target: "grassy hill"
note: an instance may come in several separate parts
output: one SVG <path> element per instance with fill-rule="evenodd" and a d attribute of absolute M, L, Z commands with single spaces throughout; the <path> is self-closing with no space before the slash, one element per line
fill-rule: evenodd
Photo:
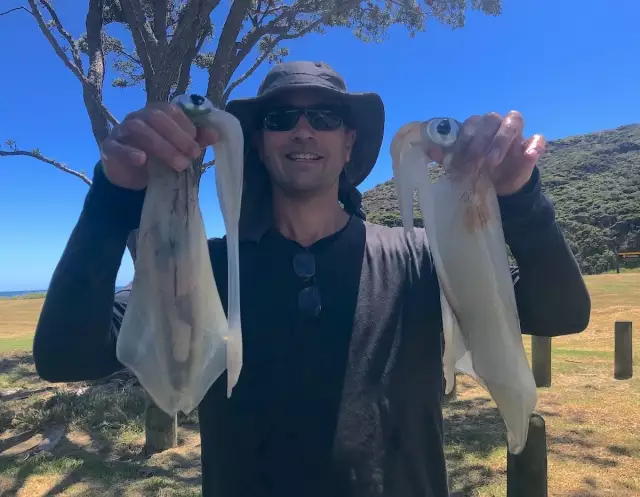
<path fill-rule="evenodd" d="M 554 203 L 558 219 L 565 232 L 567 239 L 585 274 L 601 273 L 613 268 L 615 246 L 619 244 L 620 250 L 640 249 L 640 124 L 633 124 L 610 130 L 565 138 L 549 142 L 547 152 L 539 161 L 544 190 Z M 394 182 L 390 180 L 364 193 L 363 206 L 370 222 L 393 226 L 401 226 Z M 418 217 L 416 225 L 422 225 L 422 219 Z M 420 215 L 416 203 L 416 216 Z"/>

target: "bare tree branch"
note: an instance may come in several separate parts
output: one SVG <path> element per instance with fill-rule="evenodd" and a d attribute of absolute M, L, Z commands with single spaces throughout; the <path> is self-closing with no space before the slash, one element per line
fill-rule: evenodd
<path fill-rule="evenodd" d="M 147 90 L 150 93 L 154 73 L 158 59 L 157 48 L 157 41 L 150 29 L 141 6 L 139 0 L 121 0 L 121 5 L 125 15 L 126 21 L 129 26 L 146 78 L 145 79 Z"/>
<path fill-rule="evenodd" d="M 89 186 L 93 183 L 85 174 L 74 170 L 62 163 L 44 156 L 37 151 L 30 151 L 16 149 L 9 151 L 0 150 L 0 157 L 5 156 L 26 156 L 34 158 L 51 165 L 63 171 L 79 178 Z"/>
<path fill-rule="evenodd" d="M 152 28 L 147 20 L 145 12 L 142 3 L 143 0 L 121 0 L 122 5 L 126 12 L 125 4 L 131 9 L 132 16 L 135 20 L 135 23 L 140 31 L 140 33 L 144 38 L 146 46 L 156 48 L 154 56 L 158 57 L 159 53 L 157 49 L 160 41 L 156 38 Z M 159 0 L 151 0 L 154 1 L 161 1 Z"/>
<path fill-rule="evenodd" d="M 48 0 L 40 0 L 40 2 L 48 11 L 58 31 L 67 42 L 75 64 L 82 73 L 83 71 L 83 67 L 77 42 L 63 26 L 57 14 Z"/>
<path fill-rule="evenodd" d="M 67 56 L 58 41 L 47 27 L 46 23 L 37 5 L 35 0 L 27 0 L 32 10 L 31 12 L 35 19 L 41 31 L 52 47 L 58 56 L 77 78 L 83 86 L 83 92 L 87 92 L 92 93 L 91 97 L 95 99 L 95 104 L 99 111 L 110 124 L 115 125 L 119 122 L 104 105 L 100 94 L 91 89 L 91 83 L 83 73 L 81 68 Z M 39 0 L 53 16 L 54 22 L 61 26 L 57 29 L 61 32 L 68 33 L 63 27 L 54 9 L 47 0 Z M 100 32 L 102 28 L 102 24 L 100 20 Z"/>
<path fill-rule="evenodd" d="M 83 84 L 83 98 L 91 123 L 94 136 L 98 145 L 108 137 L 110 130 L 109 123 L 113 118 L 103 105 L 102 94 L 104 78 L 105 64 L 102 35 L 103 25 L 103 0 L 92 0 L 89 5 L 86 21 L 86 32 L 87 50 L 89 58 L 89 67 L 85 84 Z"/>
<path fill-rule="evenodd" d="M 63 62 L 81 82 L 84 82 L 86 78 L 79 67 L 67 57 L 59 43 L 47 27 L 43 17 L 35 1 L 36 0 L 27 0 L 30 6 L 33 14 L 41 31 L 52 47 L 58 56 Z"/>
<path fill-rule="evenodd" d="M 295 7 L 300 1 L 285 10 L 277 17 L 266 24 L 257 26 L 248 33 L 241 42 L 236 45 L 237 51 L 232 61 L 231 71 L 232 75 L 239 65 L 247 56 L 264 35 L 276 35 L 256 59 L 253 65 L 241 76 L 229 84 L 223 95 L 222 102 L 226 102 L 233 90 L 252 75 L 259 66 L 266 60 L 281 41 L 294 39 L 302 37 L 318 28 L 329 21 L 331 17 L 343 14 L 360 3 L 358 0 L 343 1 L 337 4 L 332 0 L 326 0 L 314 3 L 314 10 L 323 4 L 329 7 L 334 5 L 334 7 L 321 14 L 319 18 L 297 31 L 290 32 L 297 14 L 306 12 L 301 6 Z"/>
<path fill-rule="evenodd" d="M 140 66 L 141 62 L 138 58 L 131 54 L 127 52 L 123 49 L 124 50 L 119 50 L 114 53 L 116 53 L 123 56 L 129 60 L 131 62 L 136 65 Z"/>
<path fill-rule="evenodd" d="M 234 58 L 236 62 L 236 67 L 245 59 L 262 37 L 268 34 L 272 34 L 276 35 L 283 34 L 290 28 L 290 24 L 296 13 L 289 9 L 268 23 L 258 26 L 247 33 L 240 42 L 236 44 L 237 51 Z M 282 21 L 286 21 L 285 27 L 280 26 Z"/>
<path fill-rule="evenodd" d="M 193 0 L 171 9 L 172 22 L 176 22 L 176 28 L 168 43 L 162 44 L 152 31 L 146 16 L 155 17 L 163 11 L 168 15 L 167 8 L 158 4 L 166 0 L 152 0 L 156 3 L 141 4 L 141 0 L 120 0 L 124 13 L 125 21 L 131 31 L 138 56 L 141 62 L 144 82 L 148 101 L 164 101 L 169 98 L 173 88 L 185 89 L 189 82 L 190 68 L 198 52 L 202 47 L 206 38 L 212 31 L 210 16 L 211 12 L 221 0 Z M 165 36 L 166 34 L 167 19 L 163 23 Z M 150 5 L 154 7 L 153 13 L 147 9 Z M 125 82 L 122 86 L 128 86 Z"/>
<path fill-rule="evenodd" d="M 168 48 L 166 59 L 170 61 L 181 60 L 178 70 L 178 80 L 173 95 L 183 94 L 190 83 L 190 72 L 194 59 L 201 50 L 205 42 L 214 30 L 210 17 L 211 13 L 219 4 L 221 0 L 197 0 L 191 2 L 181 16 Z"/>
<path fill-rule="evenodd" d="M 200 35 L 207 23 L 211 24 L 210 17 L 211 13 L 219 4 L 221 0 L 192 0 L 183 14 L 179 19 L 171 41 L 169 46 L 183 45 L 185 36 L 194 35 L 194 41 Z"/>
<path fill-rule="evenodd" d="M 3 12 L 0 12 L 0 16 L 3 16 L 15 11 L 22 10 L 23 10 L 32 15 L 34 14 L 30 11 L 30 10 L 23 6 L 18 6 L 20 7 L 16 7 Z"/>
<path fill-rule="evenodd" d="M 295 21 L 301 21 L 296 17 L 300 15 L 309 14 L 318 16 L 318 21 L 323 18 L 326 23 L 331 17 L 341 15 L 358 5 L 362 1 L 316 0 L 296 0 L 293 4 L 274 7 L 274 2 L 269 2 L 268 8 L 263 12 L 258 26 L 246 33 L 236 46 L 238 51 L 237 58 L 244 59 L 264 35 L 284 35 L 294 28 Z M 264 25 L 264 20 L 271 15 L 276 16 Z"/>
<path fill-rule="evenodd" d="M 171 97 L 185 93 L 190 81 L 190 72 L 193 61 L 197 55 L 201 50 L 208 35 L 208 32 L 203 32 L 200 38 L 194 46 L 185 53 L 180 69 L 177 85 Z"/>
<path fill-rule="evenodd" d="M 160 48 L 163 49 L 167 43 L 167 22 L 168 6 L 167 4 L 168 0 L 154 0 L 153 27 L 153 32 Z"/>
<path fill-rule="evenodd" d="M 224 90 L 233 73 L 230 68 L 236 40 L 242 28 L 242 24 L 252 5 L 252 0 L 234 0 L 224 24 L 218 43 L 216 52 L 212 63 L 209 68 L 209 78 L 206 95 L 217 107 L 222 107 Z"/>
<path fill-rule="evenodd" d="M 256 59 L 254 63 L 245 73 L 235 80 L 228 85 L 223 95 L 222 101 L 226 102 L 234 89 L 248 79 L 269 55 L 271 52 L 279 42 L 281 38 L 276 38 L 271 44 L 270 42 L 268 49 L 263 51 Z"/>
<path fill-rule="evenodd" d="M 338 2 L 334 0 L 321 0 L 313 2 L 308 6 L 305 5 L 306 0 L 297 0 L 292 6 L 282 6 L 280 14 L 267 23 L 250 30 L 236 46 L 237 51 L 234 57 L 233 66 L 234 72 L 242 61 L 246 58 L 262 37 L 267 35 L 286 36 L 282 39 L 293 39 L 307 34 L 311 30 L 305 29 L 303 34 L 290 33 L 298 14 L 305 14 L 315 12 L 319 13 L 319 18 L 313 22 L 314 28 L 329 20 L 332 16 L 341 15 L 360 3 L 360 0 L 353 0 Z"/>

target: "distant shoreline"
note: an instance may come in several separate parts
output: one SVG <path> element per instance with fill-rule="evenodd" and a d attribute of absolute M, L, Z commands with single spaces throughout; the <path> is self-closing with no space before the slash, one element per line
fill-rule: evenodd
<path fill-rule="evenodd" d="M 46 290 L 24 290 L 22 291 L 0 291 L 0 299 L 25 299 L 44 298 L 46 294 Z M 123 289 L 126 286 L 115 286 L 116 291 Z"/>

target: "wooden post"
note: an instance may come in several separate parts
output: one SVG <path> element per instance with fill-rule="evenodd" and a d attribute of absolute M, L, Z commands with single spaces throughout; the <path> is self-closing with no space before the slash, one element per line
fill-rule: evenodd
<path fill-rule="evenodd" d="M 615 321 L 615 362 L 614 377 L 619 380 L 630 379 L 633 373 L 633 361 L 632 338 L 632 322 L 628 321 Z"/>
<path fill-rule="evenodd" d="M 532 370 L 535 381 L 537 387 L 550 387 L 552 374 L 551 369 L 551 345 L 552 341 L 550 337 L 536 336 L 532 336 L 531 344 L 532 346 Z"/>
<path fill-rule="evenodd" d="M 507 452 L 507 497 L 548 497 L 546 432 L 544 419 L 539 414 L 534 414 L 530 417 L 527 443 L 523 451 L 518 456 Z"/>
<path fill-rule="evenodd" d="M 457 374 L 454 374 L 454 383 L 452 391 L 448 394 L 444 394 L 443 397 L 443 405 L 446 405 L 450 403 L 455 401 L 457 398 Z M 447 385 L 444 385 L 443 383 L 443 387 Z"/>
<path fill-rule="evenodd" d="M 145 435 L 146 437 L 145 450 L 148 455 L 177 447 L 177 416 L 170 416 L 160 409 L 153 401 L 147 393 L 146 395 L 145 418 Z"/>

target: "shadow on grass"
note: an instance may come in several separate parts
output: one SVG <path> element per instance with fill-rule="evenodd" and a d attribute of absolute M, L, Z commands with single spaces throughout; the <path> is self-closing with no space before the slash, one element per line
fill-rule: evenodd
<path fill-rule="evenodd" d="M 498 410 L 492 401 L 485 398 L 474 398 L 456 401 L 444 407 L 445 423 L 445 445 L 452 497 L 470 497 L 492 489 L 497 496 L 506 494 L 506 461 L 507 451 L 506 428 Z M 593 428 L 575 426 L 563 430 L 559 433 L 550 433 L 547 426 L 547 454 L 556 460 L 593 468 L 595 473 L 618 467 L 622 463 L 620 458 L 640 458 L 640 449 L 608 444 L 593 437 Z M 568 497 L 593 497 L 603 495 L 595 477 L 585 478 L 584 487 Z M 558 410 L 548 406 L 537 411 L 550 424 L 554 419 L 565 418 L 561 411 L 562 406 L 558 406 Z M 631 493 L 638 489 L 629 487 Z"/>
<path fill-rule="evenodd" d="M 503 420 L 495 404 L 487 398 L 475 398 L 466 400 L 458 400 L 445 407 L 445 444 L 452 496 L 463 497 L 474 495 L 481 489 L 491 486 L 506 487 L 506 464 L 507 448 L 506 428 Z M 547 433 L 548 454 L 552 454 L 558 459 L 570 460 L 603 468 L 614 467 L 618 464 L 613 457 L 621 451 L 618 447 L 610 448 L 611 458 L 594 456 L 594 450 L 597 446 L 586 433 L 574 429 L 555 436 Z M 559 417 L 560 413 L 548 408 L 537 411 L 547 420 Z M 564 450 L 570 447 L 574 450 Z"/>
<path fill-rule="evenodd" d="M 19 387 L 42 383 L 42 379 L 36 374 L 33 358 L 30 352 L 14 352 L 7 354 L 2 354 L 2 358 L 0 361 L 0 388 L 15 386 Z"/>
<path fill-rule="evenodd" d="M 146 459 L 120 461 L 110 459 L 85 447 L 74 444 L 68 439 L 64 439 L 55 452 L 65 452 L 64 456 L 53 455 L 44 453 L 30 457 L 23 462 L 0 457 L 0 473 L 11 476 L 13 481 L 10 488 L 3 488 L 2 496 L 15 497 L 23 489 L 31 476 L 44 474 L 63 475 L 61 479 L 45 492 L 47 496 L 60 495 L 74 485 L 81 482 L 90 482 L 92 488 L 82 495 L 95 496 L 97 491 L 120 487 L 123 493 L 130 485 L 149 492 L 155 489 L 156 493 L 141 493 L 145 495 L 155 495 L 162 489 L 170 488 L 192 492 L 199 491 L 200 483 L 199 470 L 188 477 L 180 475 L 174 468 L 187 468 L 195 466 L 193 460 L 174 454 L 170 455 L 171 463 L 169 468 Z"/>
<path fill-rule="evenodd" d="M 445 420 L 445 447 L 451 491 L 451 495 L 455 497 L 463 497 L 474 495 L 476 490 L 492 483 L 496 483 L 504 476 L 504 472 L 497 471 L 491 467 L 490 459 L 495 455 L 495 451 L 504 448 L 506 453 L 506 429 L 498 410 L 492 402 L 483 398 L 475 398 L 467 400 L 457 400 L 447 405 L 444 410 Z"/>
<path fill-rule="evenodd" d="M 162 488 L 174 491 L 161 495 L 186 496 L 199 495 L 200 477 L 200 461 L 197 447 L 184 454 L 170 451 L 147 458 L 143 448 L 145 395 L 133 375 L 124 371 L 100 381 L 55 385 L 53 391 L 41 392 L 43 383 L 35 372 L 31 358 L 26 354 L 3 358 L 1 369 L 4 378 L 19 384 L 26 379 L 33 378 L 32 396 L 5 398 L 0 404 L 0 433 L 10 428 L 14 431 L 0 442 L 0 494 L 8 497 L 15 496 L 24 491 L 30 477 L 38 475 L 50 475 L 51 487 L 45 495 L 60 495 L 78 482 L 90 487 L 85 493 L 73 494 L 90 496 L 103 495 L 106 489 L 120 489 L 112 495 L 122 495 L 131 488 L 146 496 L 158 495 Z M 195 412 L 188 416 L 179 416 L 179 447 L 198 434 L 198 420 Z M 60 428 L 66 433 L 51 452 L 37 452 L 35 435 L 48 433 L 53 428 Z"/>
<path fill-rule="evenodd" d="M 548 444 L 547 453 L 552 455 L 559 460 L 570 460 L 582 463 L 582 464 L 595 466 L 601 469 L 613 468 L 621 464 L 614 458 L 623 456 L 620 450 L 611 450 L 611 448 L 607 448 L 613 457 L 600 457 L 593 454 L 596 450 L 600 448 L 600 444 L 595 443 L 588 438 L 588 435 L 576 429 L 572 429 L 567 431 L 561 435 L 553 436 L 547 435 Z M 565 448 L 574 449 L 566 452 Z M 626 448 L 620 448 L 624 451 Z"/>

